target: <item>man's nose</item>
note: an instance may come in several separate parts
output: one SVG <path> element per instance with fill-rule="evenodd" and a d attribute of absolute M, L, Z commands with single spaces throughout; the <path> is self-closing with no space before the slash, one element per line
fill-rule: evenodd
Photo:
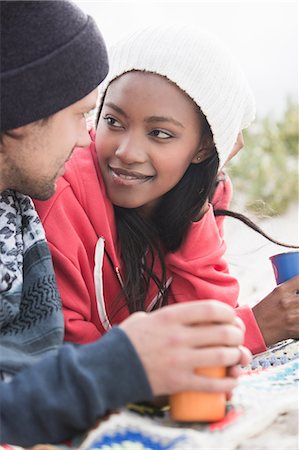
<path fill-rule="evenodd" d="M 77 146 L 80 147 L 85 147 L 89 145 L 91 140 L 90 137 L 85 120 L 86 119 L 82 120 L 82 124 L 80 127 L 77 142 Z"/>

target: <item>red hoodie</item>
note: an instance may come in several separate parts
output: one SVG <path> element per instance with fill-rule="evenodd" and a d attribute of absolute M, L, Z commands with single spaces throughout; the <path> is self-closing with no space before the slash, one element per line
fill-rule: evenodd
<path fill-rule="evenodd" d="M 107 197 L 96 154 L 93 141 L 88 149 L 76 149 L 66 168 L 65 175 L 58 180 L 56 193 L 49 201 L 34 202 L 44 226 L 52 255 L 65 315 L 65 340 L 77 343 L 87 343 L 97 339 L 114 324 L 118 324 L 130 314 L 127 307 L 118 308 L 123 274 L 124 270 L 120 257 L 113 206 Z M 246 325 L 245 345 L 254 353 L 264 351 L 266 346 L 251 309 L 247 306 L 238 307 L 237 301 L 239 290 L 237 281 L 228 272 L 228 265 L 224 257 L 226 246 L 223 239 L 222 218 L 215 219 L 212 204 L 208 211 L 200 221 L 191 225 L 184 243 L 179 250 L 165 255 L 167 271 L 167 283 L 171 286 L 168 298 L 168 303 L 182 302 L 197 299 L 216 299 L 233 306 Z M 226 208 L 230 200 L 231 192 L 229 183 L 221 183 L 222 188 L 217 189 L 213 202 L 219 208 Z M 159 300 L 155 284 L 151 282 L 145 310 L 151 311 Z"/>

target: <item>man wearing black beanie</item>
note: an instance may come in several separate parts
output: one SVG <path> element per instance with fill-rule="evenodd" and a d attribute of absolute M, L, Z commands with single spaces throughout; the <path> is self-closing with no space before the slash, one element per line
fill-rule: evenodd
<path fill-rule="evenodd" d="M 40 443 L 59 443 L 94 425 L 97 419 L 110 410 L 135 401 L 149 400 L 155 395 L 169 394 L 188 389 L 206 389 L 204 380 L 194 374 L 194 368 L 200 365 L 199 349 L 202 338 L 193 325 L 201 322 L 207 313 L 217 322 L 235 326 L 235 317 L 232 309 L 216 302 L 195 302 L 170 306 L 150 314 L 136 313 L 95 343 L 81 346 L 63 344 L 63 317 L 50 256 L 43 229 L 30 198 L 47 199 L 54 193 L 57 177 L 63 173 L 65 163 L 76 146 L 86 146 L 89 142 L 84 116 L 95 104 L 98 86 L 108 73 L 108 62 L 105 44 L 94 20 L 69 1 L 1 1 L 1 130 L 0 153 L 0 352 L 0 400 L 1 407 L 0 442 L 28 446 Z M 240 352 L 232 348 L 228 350 L 222 349 L 225 365 L 231 366 L 240 362 Z M 229 391 L 236 384 L 232 377 L 222 380 L 222 390 Z M 241 344 L 243 335 L 239 328 L 237 342 L 224 342 L 224 346 Z M 242 363 L 248 362 L 246 355 L 241 353 Z M 175 338 L 183 334 L 189 337 L 185 340 Z"/>

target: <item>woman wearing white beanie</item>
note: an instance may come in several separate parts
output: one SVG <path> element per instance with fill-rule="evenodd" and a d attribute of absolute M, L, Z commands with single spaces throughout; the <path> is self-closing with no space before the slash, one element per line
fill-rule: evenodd
<path fill-rule="evenodd" d="M 248 126 L 254 118 L 255 110 L 253 96 L 242 71 L 233 57 L 223 45 L 207 33 L 181 26 L 164 27 L 149 27 L 119 42 L 110 52 L 110 70 L 102 86 L 96 135 L 91 131 L 92 142 L 88 149 L 78 149 L 68 164 L 63 179 L 58 183 L 56 196 L 50 202 L 37 203 L 51 249 L 59 287 L 64 307 L 67 340 L 82 343 L 94 340 L 134 311 L 149 311 L 167 304 L 192 300 L 215 299 L 233 306 L 246 325 L 245 345 L 254 353 L 262 351 L 276 340 L 294 336 L 264 333 L 263 324 L 248 306 L 239 307 L 237 301 L 239 289 L 237 281 L 229 274 L 224 255 L 226 247 L 222 235 L 222 218 L 214 216 L 213 205 L 208 203 L 214 193 L 212 203 L 226 210 L 231 196 L 230 182 L 226 179 L 213 193 L 218 171 L 228 159 L 242 147 L 242 129 Z M 205 333 L 211 335 L 214 331 L 205 317 Z M 215 345 L 221 345 L 221 335 L 214 333 Z M 59 232 L 67 228 L 69 235 L 68 241 Z"/>

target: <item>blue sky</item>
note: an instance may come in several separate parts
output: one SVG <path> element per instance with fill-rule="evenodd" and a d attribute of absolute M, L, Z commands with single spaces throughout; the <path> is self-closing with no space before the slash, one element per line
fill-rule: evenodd
<path fill-rule="evenodd" d="M 170 1 L 141 0 L 133 1 L 100 0 L 94 1 L 75 1 L 84 10 L 95 18 L 103 34 L 108 45 L 115 42 L 124 35 L 138 27 L 152 23 L 175 22 L 185 22 L 202 27 L 218 35 L 231 49 L 237 55 L 254 91 L 256 99 L 258 116 L 269 114 L 279 116 L 283 109 L 288 95 L 298 102 L 298 2 L 286 0 L 277 1 L 269 0 L 242 0 L 228 1 L 224 0 Z"/>

